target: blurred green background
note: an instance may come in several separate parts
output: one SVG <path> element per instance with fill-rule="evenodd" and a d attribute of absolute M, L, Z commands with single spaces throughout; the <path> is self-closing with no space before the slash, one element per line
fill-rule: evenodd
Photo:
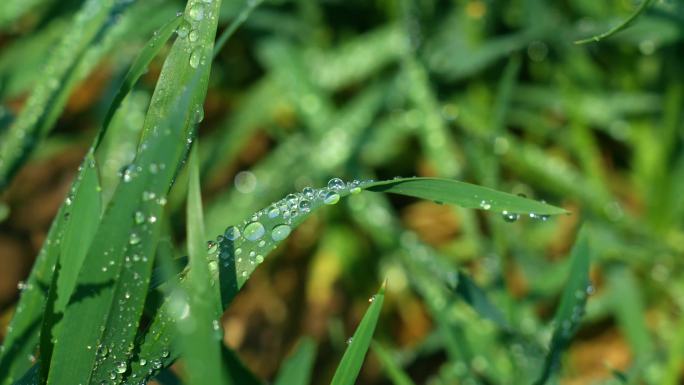
<path fill-rule="evenodd" d="M 568 254 L 581 223 L 592 223 L 592 288 L 583 323 L 562 361 L 561 384 L 682 383 L 684 282 L 684 127 L 681 120 L 684 103 L 684 3 L 678 0 L 657 0 L 629 28 L 601 42 L 577 46 L 573 41 L 606 31 L 628 17 L 640 4 L 634 1 L 334 0 L 265 0 L 215 57 L 200 133 L 203 187 L 208 233 L 214 235 L 288 193 L 310 185 L 321 186 L 331 177 L 390 179 L 395 176 L 436 176 L 454 178 L 546 201 L 572 211 L 572 215 L 545 220 L 522 218 L 510 224 L 494 213 L 477 212 L 407 198 L 362 194 L 316 214 L 257 270 L 223 318 L 227 342 L 260 378 L 272 379 L 284 357 L 301 335 L 313 335 L 320 345 L 314 371 L 314 385 L 327 383 L 352 332 L 368 306 L 368 298 L 386 278 L 389 289 L 375 339 L 390 352 L 388 358 L 417 384 L 528 384 L 537 376 L 553 327 L 551 321 L 569 272 Z M 37 148 L 0 199 L 0 329 L 5 330 L 24 279 L 83 156 L 133 58 L 153 32 L 183 7 L 181 1 L 139 0 L 127 6 L 75 69 L 74 87 L 51 133 Z M 3 1 L 0 8 L 0 136 L 23 106 L 53 47 L 67 28 L 81 0 Z M 115 171 L 130 161 L 163 57 L 158 58 L 113 121 L 118 136 L 107 138 L 102 166 Z M 484 289 L 493 307 L 488 314 L 473 307 L 462 291 L 446 291 L 434 283 L 434 271 L 461 271 Z M 370 354 L 357 384 L 391 384 L 377 351 Z M 183 191 L 177 191 L 168 208 L 172 217 L 167 230 L 183 245 Z M 246 7 L 242 1 L 224 1 L 218 33 Z"/>

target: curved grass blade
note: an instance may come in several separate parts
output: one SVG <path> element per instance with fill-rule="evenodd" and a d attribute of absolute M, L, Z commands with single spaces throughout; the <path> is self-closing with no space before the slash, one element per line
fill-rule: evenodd
<path fill-rule="evenodd" d="M 187 206 L 187 228 L 189 259 L 189 272 L 187 276 L 186 304 L 189 314 L 181 313 L 176 322 L 180 336 L 179 341 L 185 353 L 185 360 L 188 376 L 188 383 L 197 385 L 206 384 L 228 384 L 232 383 L 223 372 L 221 364 L 221 349 L 223 333 L 217 334 L 214 330 L 219 325 L 217 320 L 221 314 L 221 309 L 219 303 L 218 285 L 210 275 L 203 220 L 199 173 L 198 146 L 195 145 L 190 156 L 189 167 L 189 184 Z"/>
<path fill-rule="evenodd" d="M 198 31 L 198 40 L 182 39 L 176 40 L 162 70 L 145 123 L 143 143 L 134 163 L 127 168 L 98 229 L 84 266 L 78 276 L 82 287 L 72 297 L 64 317 L 62 332 L 55 347 L 48 384 L 75 383 L 98 383 L 114 379 L 120 381 L 129 370 L 128 359 L 144 304 L 152 268 L 154 253 L 161 230 L 160 223 L 168 191 L 187 154 L 187 145 L 194 139 L 194 128 L 206 93 L 210 64 L 205 60 L 210 52 L 216 29 L 216 14 L 219 2 L 208 3 L 196 1 L 188 3 L 188 9 L 197 6 L 186 17 L 187 22 Z M 95 321 L 84 326 L 82 322 L 83 317 Z M 71 362 L 74 355 L 80 358 L 77 362 Z"/>
<path fill-rule="evenodd" d="M 579 326 L 584 310 L 587 299 L 587 292 L 590 285 L 589 277 L 590 251 L 588 228 L 585 226 L 580 229 L 579 234 L 571 252 L 572 264 L 567 284 L 563 292 L 559 307 L 554 317 L 555 327 L 550 346 L 540 377 L 534 385 L 543 385 L 558 369 L 562 352 L 566 349 Z"/>
<path fill-rule="evenodd" d="M 69 93 L 75 84 L 74 79 L 79 62 L 84 59 L 89 48 L 102 32 L 110 25 L 109 21 L 123 9 L 113 0 L 87 0 L 74 19 L 71 29 L 65 32 L 53 55 L 52 54 L 41 77 L 37 80 L 36 85 L 21 112 L 17 117 L 8 131 L 0 140 L 0 190 L 4 189 L 36 143 L 46 135 L 59 115 Z"/>
<path fill-rule="evenodd" d="M 313 212 L 327 205 L 334 205 L 342 198 L 351 194 L 357 194 L 364 190 L 395 193 L 430 199 L 441 199 L 445 202 L 467 205 L 472 199 L 466 192 L 498 199 L 491 205 L 501 209 L 514 208 L 524 212 L 533 209 L 542 214 L 566 212 L 558 208 L 497 191 L 446 179 L 418 178 L 398 179 L 384 182 L 360 183 L 356 181 L 347 183 L 337 178 L 332 178 L 327 187 L 321 189 L 307 188 L 300 193 L 288 195 L 284 198 L 259 211 L 241 223 L 227 228 L 225 232 L 218 237 L 218 245 L 210 244 L 212 251 L 212 258 L 217 258 L 222 307 L 225 309 L 253 272 L 282 241 Z M 137 379 L 153 376 L 162 367 L 170 365 L 179 354 L 172 344 L 174 326 L 174 320 L 167 316 L 165 308 L 171 305 L 166 301 L 156 313 L 149 329 L 141 336 L 139 356 L 132 366 Z M 139 364 L 140 357 L 146 361 L 155 360 L 158 364 L 156 368 Z M 403 184 L 408 188 L 394 188 Z"/>
<path fill-rule="evenodd" d="M 594 42 L 598 42 L 607 38 L 623 30 L 631 25 L 649 6 L 654 0 L 643 0 L 639 7 L 628 18 L 618 25 L 603 33 L 587 38 L 574 41 L 574 44 L 584 44 Z"/>
<path fill-rule="evenodd" d="M 131 66 L 124 79 L 106 114 L 102 125 L 103 129 L 99 133 L 95 141 L 96 148 L 102 139 L 115 113 L 118 109 L 124 99 L 130 92 L 139 79 L 145 72 L 149 64 L 157 55 L 164 46 L 184 18 L 178 15 L 168 22 L 153 34 L 152 38 L 148 41 Z"/>
<path fill-rule="evenodd" d="M 366 353 L 368 350 L 372 341 L 372 337 L 377 323 L 384 298 L 385 285 L 383 285 L 379 291 L 374 297 L 371 305 L 367 311 L 353 336 L 351 342 L 346 350 L 340 363 L 331 381 L 331 385 L 353 385 L 359 373 L 364 361 Z"/>
<path fill-rule="evenodd" d="M 451 203 L 465 208 L 480 209 L 512 213 L 528 213 L 536 215 L 548 215 L 567 214 L 567 210 L 511 194 L 471 184 L 449 179 L 431 178 L 400 178 L 391 180 L 365 184 L 362 188 L 371 191 L 391 193 L 410 196 L 445 203 Z"/>
<path fill-rule="evenodd" d="M 391 352 L 380 344 L 374 341 L 372 344 L 372 349 L 373 351 L 379 359 L 387 374 L 394 385 L 415 385 L 408 375 L 397 363 L 391 355 Z"/>
<path fill-rule="evenodd" d="M 275 381 L 274 385 L 309 385 L 315 357 L 316 355 L 316 343 L 311 337 L 303 337 L 299 342 L 296 349 L 285 361 L 282 365 Z"/>

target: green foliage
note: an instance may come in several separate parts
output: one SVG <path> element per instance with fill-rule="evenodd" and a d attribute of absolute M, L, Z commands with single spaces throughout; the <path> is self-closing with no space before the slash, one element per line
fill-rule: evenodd
<path fill-rule="evenodd" d="M 144 384 L 153 379 L 164 384 L 318 385 L 392 384 L 542 384 L 554 382 L 674 384 L 681 381 L 682 295 L 684 160 L 682 129 L 684 89 L 677 48 L 682 37 L 682 4 L 644 0 L 625 21 L 610 29 L 601 24 L 625 13 L 624 5 L 575 0 L 560 5 L 539 0 L 503 2 L 392 1 L 362 2 L 188 0 L 182 13 L 178 1 L 8 0 L 0 4 L 0 223 L 14 237 L 13 223 L 22 223 L 23 188 L 34 184 L 30 170 L 53 161 L 61 154 L 80 153 L 91 142 L 56 214 L 16 304 L 0 350 L 0 384 Z M 627 357 L 601 371 L 572 358 L 593 353 L 586 346 L 597 350 L 592 360 Z M 576 43 L 603 41 L 600 45 L 574 46 L 571 39 L 609 30 Z M 348 329 L 368 307 L 346 346 Z M 369 306 L 366 295 L 385 279 Z M 283 347 L 296 346 L 287 359 Z"/>

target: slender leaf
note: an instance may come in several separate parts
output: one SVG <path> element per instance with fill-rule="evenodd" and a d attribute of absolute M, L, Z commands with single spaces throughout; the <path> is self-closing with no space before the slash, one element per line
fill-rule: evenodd
<path fill-rule="evenodd" d="M 607 38 L 625 29 L 631 25 L 649 6 L 654 0 L 643 0 L 639 7 L 626 19 L 618 25 L 603 33 L 587 38 L 575 41 L 574 44 L 584 44 L 594 42 L 598 42 Z"/>
<path fill-rule="evenodd" d="M 413 385 L 415 384 L 404 370 L 403 370 L 392 356 L 391 352 L 380 344 L 374 341 L 372 344 L 372 349 L 382 364 L 385 371 L 394 385 Z"/>
<path fill-rule="evenodd" d="M 316 353 L 316 342 L 311 338 L 305 337 L 300 340 L 296 349 L 285 361 L 281 367 L 276 378 L 274 385 L 309 385 L 315 357 Z"/>
<path fill-rule="evenodd" d="M 405 195 L 446 203 L 455 204 L 465 208 L 490 210 L 499 212 L 518 213 L 528 213 L 538 215 L 544 215 L 567 214 L 566 210 L 546 204 L 511 194 L 501 192 L 484 187 L 453 180 L 434 178 L 400 178 L 387 181 L 369 183 L 362 188 L 370 191 L 383 192 Z"/>
<path fill-rule="evenodd" d="M 572 264 L 568 281 L 562 295 L 560 304 L 554 317 L 555 327 L 549 349 L 540 377 L 534 384 L 539 385 L 545 384 L 548 380 L 558 369 L 562 352 L 566 349 L 579 326 L 584 313 L 585 306 L 590 285 L 589 276 L 590 255 L 591 251 L 589 241 L 588 227 L 583 227 L 579 232 L 571 253 Z"/>
<path fill-rule="evenodd" d="M 377 324 L 384 299 L 384 292 L 385 288 L 384 284 L 374 297 L 370 306 L 356 330 L 331 381 L 331 385 L 352 385 L 354 384 L 363 364 L 367 352 L 372 341 L 372 337 Z"/>

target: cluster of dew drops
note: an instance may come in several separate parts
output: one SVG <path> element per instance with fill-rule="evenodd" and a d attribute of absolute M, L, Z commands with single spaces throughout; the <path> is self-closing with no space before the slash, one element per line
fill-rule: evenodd
<path fill-rule="evenodd" d="M 505 222 L 512 223 L 517 221 L 521 216 L 520 214 L 511 212 L 504 209 L 501 213 L 502 218 Z M 545 221 L 544 222 L 548 220 L 550 216 L 542 214 L 537 214 L 532 212 L 528 214 L 530 219 Z M 492 203 L 487 200 L 481 200 L 479 205 L 481 209 L 487 211 L 492 208 Z M 525 194 L 517 194 L 521 197 L 526 198 Z M 542 200 L 541 203 L 547 203 Z"/>
<path fill-rule="evenodd" d="M 309 213 L 313 208 L 323 205 L 335 205 L 340 199 L 341 195 L 346 193 L 357 194 L 361 191 L 362 185 L 373 181 L 362 182 L 357 180 L 346 182 L 339 178 L 331 178 L 325 188 L 305 187 L 301 192 L 288 194 L 285 198 L 273 203 L 268 207 L 256 213 L 240 225 L 228 227 L 223 234 L 219 235 L 215 241 L 208 241 L 207 246 L 209 254 L 216 254 L 219 250 L 219 246 L 225 244 L 236 245 L 245 242 L 255 242 L 259 249 L 263 249 L 268 244 L 274 245 L 288 237 L 292 229 L 292 222 L 300 217 Z M 249 254 L 251 264 L 263 262 L 264 256 L 252 250 Z M 233 250 L 238 263 L 242 262 L 242 248 L 238 247 Z M 264 224 L 273 223 L 277 223 L 268 230 Z M 247 272 L 243 271 L 241 276 L 246 277 Z M 250 247 L 251 250 L 257 247 Z"/>
<path fill-rule="evenodd" d="M 215 18 L 215 15 L 206 7 L 214 0 L 197 0 L 187 11 L 184 16 L 186 16 L 176 31 L 179 37 L 183 39 L 188 39 L 189 43 L 194 44 L 198 42 L 200 35 L 198 29 L 200 22 L 206 18 Z M 190 50 L 189 65 L 193 68 L 198 68 L 199 65 L 204 63 L 204 48 L 200 46 Z M 184 15 L 180 11 L 177 15 L 178 16 Z"/>

